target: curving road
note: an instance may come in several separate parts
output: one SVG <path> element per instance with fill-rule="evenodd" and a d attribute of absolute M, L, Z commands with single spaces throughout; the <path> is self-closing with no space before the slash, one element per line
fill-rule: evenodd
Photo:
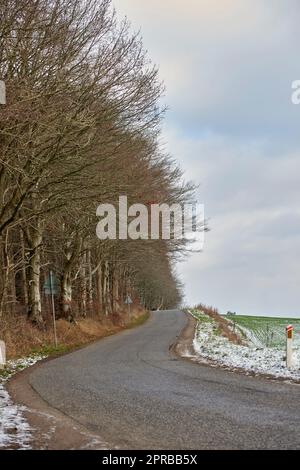
<path fill-rule="evenodd" d="M 243 449 L 300 448 L 300 387 L 296 385 L 248 377 L 178 359 L 168 350 L 186 323 L 186 316 L 179 311 L 154 312 L 145 325 L 102 340 L 86 348 L 46 363 L 35 369 L 30 376 L 30 384 L 47 402 L 103 437 L 112 447 L 117 446 L 124 449 Z"/>

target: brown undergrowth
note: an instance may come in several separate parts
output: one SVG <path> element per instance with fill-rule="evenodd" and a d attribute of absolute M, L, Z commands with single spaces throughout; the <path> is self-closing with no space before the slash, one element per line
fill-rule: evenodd
<path fill-rule="evenodd" d="M 56 321 L 57 329 L 58 346 L 54 347 L 54 341 L 53 326 L 50 318 L 45 324 L 43 328 L 37 327 L 21 315 L 5 315 L 0 318 L 0 339 L 5 341 L 6 345 L 8 359 L 13 359 L 29 355 L 34 353 L 53 354 L 67 351 L 102 338 L 116 333 L 122 330 L 136 326 L 143 323 L 148 317 L 148 312 L 139 307 L 134 307 L 129 320 L 128 316 L 124 311 L 107 317 L 101 315 L 85 318 L 78 318 L 73 324 L 64 319 L 60 319 Z"/>
<path fill-rule="evenodd" d="M 236 332 L 232 331 L 230 322 L 219 314 L 218 310 L 215 308 L 201 304 L 195 306 L 197 310 L 201 311 L 213 319 L 217 324 L 219 329 L 222 336 L 228 338 L 229 341 L 235 344 L 243 344 L 242 339 Z"/>

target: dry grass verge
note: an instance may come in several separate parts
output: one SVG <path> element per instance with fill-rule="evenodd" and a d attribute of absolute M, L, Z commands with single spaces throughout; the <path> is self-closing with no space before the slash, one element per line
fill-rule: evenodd
<path fill-rule="evenodd" d="M 220 334 L 224 337 L 228 338 L 229 341 L 235 344 L 243 344 L 243 342 L 240 336 L 231 329 L 230 324 L 227 319 L 226 319 L 220 315 L 217 309 L 212 307 L 201 304 L 200 304 L 195 307 L 200 311 L 201 311 L 212 318 L 217 324 L 220 331 Z"/>
<path fill-rule="evenodd" d="M 13 315 L 0 317 L 0 339 L 4 340 L 6 344 L 8 360 L 30 355 L 34 353 L 50 354 L 62 352 L 87 344 L 96 340 L 116 333 L 124 329 L 133 327 L 143 323 L 148 317 L 148 313 L 142 308 L 136 307 L 132 309 L 130 322 L 126 313 L 113 314 L 111 318 L 100 316 L 89 318 L 76 319 L 76 323 L 69 323 L 68 321 L 61 319 L 57 321 L 57 329 L 58 345 L 56 349 L 54 345 L 53 330 L 50 320 L 43 329 L 36 327 L 24 317 L 19 315 Z"/>

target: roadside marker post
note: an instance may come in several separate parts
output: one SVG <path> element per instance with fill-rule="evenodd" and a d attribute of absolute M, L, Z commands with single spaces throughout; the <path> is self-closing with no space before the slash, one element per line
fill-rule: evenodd
<path fill-rule="evenodd" d="M 6 346 L 4 341 L 0 340 L 0 369 L 3 369 L 5 367 L 6 363 Z"/>
<path fill-rule="evenodd" d="M 286 364 L 287 368 L 292 368 L 293 364 L 293 350 L 292 346 L 293 336 L 293 327 L 292 325 L 288 325 L 286 328 Z"/>

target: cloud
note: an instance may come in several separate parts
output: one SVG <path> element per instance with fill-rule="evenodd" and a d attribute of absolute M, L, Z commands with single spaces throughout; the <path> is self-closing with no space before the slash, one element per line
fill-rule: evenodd
<path fill-rule="evenodd" d="M 186 138 L 171 131 L 167 135 L 171 151 L 185 166 L 187 175 L 202 183 L 199 192 L 199 200 L 204 203 L 209 226 L 211 230 L 207 235 L 203 253 L 193 255 L 191 259 L 181 267 L 189 301 L 196 303 L 200 296 L 202 300 L 219 306 L 223 311 L 234 310 L 250 313 L 269 314 L 298 314 L 298 285 L 300 273 L 296 254 L 300 252 L 300 189 L 299 185 L 300 155 L 296 152 L 273 156 L 272 145 L 265 142 L 237 139 L 216 135 L 212 135 L 197 139 Z"/>
<path fill-rule="evenodd" d="M 300 111 L 291 104 L 291 82 L 300 76 L 300 64 L 297 59 L 300 33 L 297 23 L 300 8 L 299 3 L 291 1 L 288 8 L 284 1 L 267 2 L 259 0 L 225 1 L 188 0 L 183 6 L 181 1 L 170 0 L 146 2 L 135 0 L 119 0 L 114 3 L 127 12 L 136 28 L 141 26 L 146 46 L 155 62 L 160 64 L 161 74 L 167 85 L 167 98 L 172 111 L 169 118 L 176 124 L 180 112 L 180 126 L 198 133 L 199 128 L 213 129 L 220 133 L 248 135 L 254 132 L 259 135 L 266 134 L 276 138 L 279 130 L 285 132 L 287 141 L 297 129 Z"/>
<path fill-rule="evenodd" d="M 297 257 L 300 247 L 300 188 L 299 184 L 300 164 L 299 131 L 300 107 L 291 103 L 291 82 L 300 78 L 300 62 L 297 57 L 300 34 L 298 23 L 300 9 L 299 0 L 245 0 L 241 3 L 234 0 L 166 0 L 162 1 L 114 0 L 121 15 L 127 14 L 136 30 L 141 27 L 145 45 L 152 59 L 160 65 L 161 76 L 165 81 L 167 89 L 166 99 L 170 107 L 164 131 L 164 138 L 170 151 L 186 171 L 186 176 L 201 184 L 199 198 L 205 205 L 211 231 L 207 234 L 204 252 L 193 256 L 178 268 L 185 281 L 187 301 L 194 303 L 201 301 L 216 305 L 225 311 L 229 309 L 254 314 L 299 314 L 298 297 L 300 274 Z"/>

